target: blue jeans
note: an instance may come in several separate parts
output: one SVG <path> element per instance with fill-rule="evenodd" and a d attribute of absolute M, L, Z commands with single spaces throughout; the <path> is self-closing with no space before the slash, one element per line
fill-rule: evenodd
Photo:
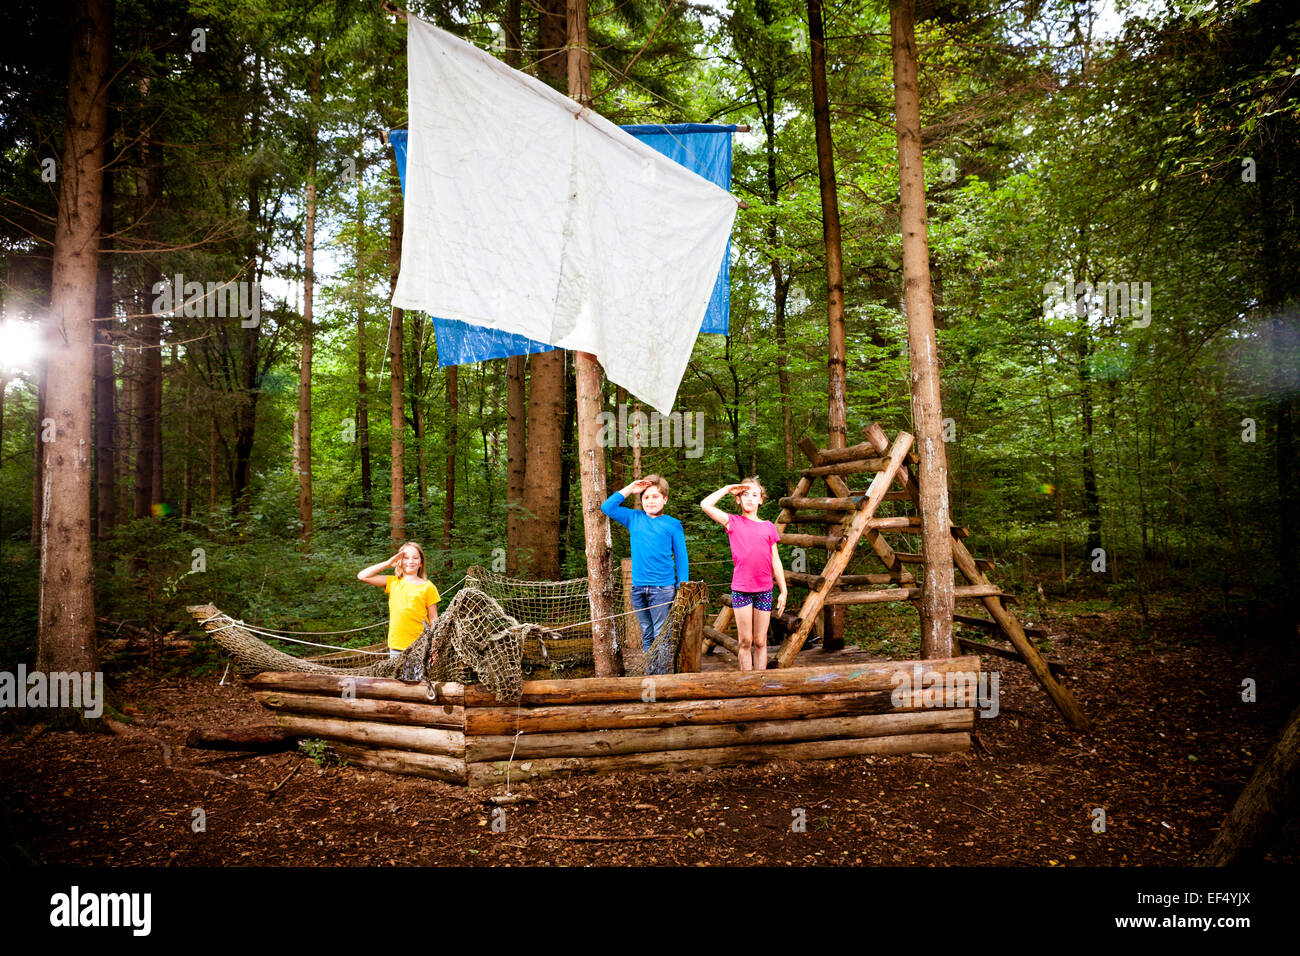
<path fill-rule="evenodd" d="M 653 642 L 667 624 L 676 594 L 676 586 L 633 586 L 631 590 L 631 603 L 641 627 L 643 652 L 648 652 Z M 645 673 L 651 673 L 648 667 Z"/>

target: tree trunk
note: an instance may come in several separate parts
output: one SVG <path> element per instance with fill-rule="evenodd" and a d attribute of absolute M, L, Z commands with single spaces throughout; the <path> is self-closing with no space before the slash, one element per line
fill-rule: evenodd
<path fill-rule="evenodd" d="M 425 388 L 423 372 L 423 359 L 425 330 L 423 313 L 415 312 L 412 316 L 412 335 L 409 371 L 407 375 L 409 382 L 409 399 L 411 407 L 411 422 L 415 439 L 417 472 L 416 477 L 418 514 L 425 515 L 428 509 L 427 487 L 428 483 L 425 442 L 426 428 L 423 407 Z"/>
<path fill-rule="evenodd" d="M 815 129 L 828 287 L 828 413 L 829 449 L 847 447 L 845 327 L 841 233 L 825 69 L 824 29 L 822 19 L 822 0 L 807 0 Z M 823 612 L 825 652 L 843 649 L 845 612 L 839 607 L 827 607 Z M 784 341 L 784 316 L 780 339 Z M 793 456 L 787 445 L 787 457 L 792 460 Z"/>
<path fill-rule="evenodd" d="M 304 548 L 310 547 L 312 535 L 312 461 L 311 457 L 312 401 L 311 391 L 312 381 L 314 254 L 316 206 L 316 165 L 313 160 L 306 189 L 306 199 L 304 249 L 304 282 L 303 321 L 300 358 L 297 459 L 299 486 L 299 512 L 301 527 L 300 535 Z M 318 81 L 318 75 L 313 73 L 314 86 Z"/>
<path fill-rule="evenodd" d="M 187 376 L 184 388 L 184 413 L 182 448 L 182 486 L 180 512 L 182 518 L 190 517 L 192 510 L 192 486 L 193 482 L 192 467 L 192 385 Z"/>
<path fill-rule="evenodd" d="M 621 651 L 616 642 L 614 585 L 611 531 L 608 518 L 600 508 L 606 497 L 606 469 L 604 449 L 599 439 L 600 430 L 599 417 L 602 407 L 602 370 L 595 355 L 579 351 L 575 355 L 578 446 L 594 661 L 596 677 L 619 676 L 623 671 Z M 568 0 L 568 80 L 570 96 L 585 106 L 591 99 L 587 0 Z"/>
<path fill-rule="evenodd" d="M 627 484 L 626 477 L 626 452 L 620 436 L 620 440 L 615 442 L 610 457 L 610 476 L 612 487 L 621 488 Z M 622 386 L 616 386 L 614 394 L 614 414 L 618 415 L 620 409 L 626 405 L 628 394 Z"/>
<path fill-rule="evenodd" d="M 542 580 L 556 580 L 560 577 L 561 495 L 564 431 L 566 354 L 562 349 L 529 356 L 530 376 L 528 415 L 528 440 L 523 504 L 526 515 L 521 522 L 520 533 L 521 567 L 525 576 Z M 567 54 L 566 0 L 542 0 L 539 5 L 538 76 L 557 89 L 565 90 L 568 76 Z"/>
<path fill-rule="evenodd" d="M 305 550 L 310 547 L 313 532 L 312 471 L 312 368 L 314 305 L 314 267 L 317 185 L 317 164 L 315 154 L 317 130 L 314 122 L 310 125 L 308 148 L 313 151 L 306 185 L 304 239 L 304 268 L 303 324 L 301 341 L 298 422 L 299 512 L 302 544 Z M 312 108 L 316 107 L 320 98 L 321 69 L 319 65 L 320 41 L 313 42 L 313 62 L 310 80 Z"/>
<path fill-rule="evenodd" d="M 514 356 L 507 359 L 507 509 L 506 568 L 508 574 L 515 575 L 519 573 L 518 551 L 520 547 L 521 523 L 520 510 L 523 506 L 527 456 L 526 435 L 526 401 L 525 375 L 527 360 L 525 356 Z"/>
<path fill-rule="evenodd" d="M 453 365 L 446 368 L 447 411 L 446 430 L 447 445 L 444 513 L 443 526 L 443 549 L 449 551 L 451 547 L 454 519 L 456 453 L 458 441 L 458 413 L 459 405 L 458 366 Z"/>
<path fill-rule="evenodd" d="M 92 446 L 93 332 L 107 126 L 112 14 L 111 0 L 75 0 L 71 6 L 68 110 L 53 258 L 52 294 L 46 344 L 49 366 L 46 400 L 46 414 L 54 420 L 55 434 L 44 445 L 44 508 L 42 513 L 37 666 L 43 672 L 88 672 L 96 670 L 96 647 L 91 529 L 91 473 L 89 450 Z"/>
<path fill-rule="evenodd" d="M 363 250 L 364 214 L 364 192 L 358 188 L 355 249 L 357 356 L 358 392 L 355 427 L 355 439 L 358 444 L 361 470 L 362 504 L 367 513 L 371 512 L 373 502 L 367 393 L 367 367 L 365 321 L 365 276 Z"/>
<path fill-rule="evenodd" d="M 1297 509 L 1300 505 L 1300 482 L 1297 477 L 1294 391 L 1285 384 L 1292 379 L 1296 337 L 1295 311 L 1286 307 L 1294 278 L 1286 267 L 1285 236 L 1288 186 L 1278 189 L 1277 170 L 1287 165 L 1280 159 L 1260 163 L 1259 185 L 1263 283 L 1260 311 L 1269 317 L 1266 326 L 1273 358 L 1270 369 L 1272 398 L 1266 404 L 1266 412 L 1274 427 L 1274 475 L 1278 490 L 1276 554 L 1280 581 L 1285 583 L 1278 593 L 1283 617 L 1279 635 L 1295 635 L 1295 623 L 1300 619 L 1300 596 L 1290 584 L 1296 580 L 1300 561 L 1297 554 Z M 1261 134 L 1276 143 L 1275 117 L 1265 117 Z"/>
<path fill-rule="evenodd" d="M 1093 386 L 1090 366 L 1091 356 L 1091 337 L 1088 322 L 1089 303 L 1077 299 L 1074 304 L 1077 318 L 1075 343 L 1078 368 L 1082 437 L 1081 459 L 1084 507 L 1087 524 L 1084 561 L 1092 562 L 1095 550 L 1102 546 L 1102 529 L 1094 447 L 1094 411 Z M 1078 271 L 1081 280 L 1087 268 L 1086 260 L 1080 260 Z M 1113 562 L 1113 555 L 1108 557 Z"/>
<path fill-rule="evenodd" d="M 46 399 L 48 375 L 48 361 L 43 357 L 37 359 L 37 389 L 35 422 L 32 430 L 33 448 L 32 510 L 32 520 L 30 540 L 33 547 L 40 547 L 42 539 L 44 448 L 42 436 L 46 414 Z M 39 323 L 45 335 L 49 335 L 49 319 Z"/>
<path fill-rule="evenodd" d="M 391 385 L 390 391 L 391 453 L 390 514 L 390 537 L 395 544 L 400 544 L 406 537 L 404 482 L 403 350 L 402 345 L 404 311 L 393 306 L 391 312 L 388 351 Z M 390 242 L 389 246 L 390 296 L 395 289 L 400 262 L 403 225 L 402 207 L 394 158 L 392 181 L 390 189 Z"/>
<path fill-rule="evenodd" d="M 903 238 L 904 302 L 907 315 L 911 376 L 912 406 L 920 462 L 918 476 L 925 574 L 920 604 L 923 659 L 952 657 L 952 618 L 954 602 L 954 577 L 945 444 L 942 439 L 942 412 L 938 355 L 931 294 L 916 49 L 914 34 L 915 0 L 890 0 L 890 16 L 900 172 L 900 215 Z"/>
<path fill-rule="evenodd" d="M 1225 866 L 1256 862 L 1270 846 L 1270 840 L 1290 816 L 1300 790 L 1300 707 L 1291 714 L 1278 739 L 1258 766 L 1210 845 L 1197 860 L 1198 866 Z"/>
<path fill-rule="evenodd" d="M 506 571 L 513 576 L 519 573 L 518 552 L 520 545 L 520 509 L 523 505 L 526 465 L 526 372 L 527 360 L 525 356 L 510 356 L 506 361 L 507 393 L 507 418 Z M 521 0 L 507 0 L 503 27 L 506 39 L 505 61 L 518 70 L 522 64 L 522 27 Z"/>
<path fill-rule="evenodd" d="M 562 569 L 567 566 L 569 549 L 572 538 L 572 492 L 574 488 L 574 471 L 577 454 L 576 425 L 578 413 L 577 408 L 576 368 L 574 362 L 569 361 L 567 352 L 563 387 L 564 407 L 561 446 L 561 473 L 559 487 L 558 526 L 559 539 L 557 559 L 557 567 Z"/>
<path fill-rule="evenodd" d="M 133 513 L 133 483 L 131 479 L 133 420 L 135 412 L 139 351 L 133 347 L 135 320 L 128 319 L 123 322 L 124 344 L 118 410 L 114 437 L 115 457 L 115 470 L 118 477 L 116 512 L 125 521 Z M 139 296 L 131 298 L 133 305 L 128 311 L 139 313 Z"/>
<path fill-rule="evenodd" d="M 258 359 L 262 330 L 256 326 L 247 326 L 241 320 L 239 332 L 240 349 L 238 354 L 237 387 L 233 409 L 234 465 L 231 481 L 231 502 L 233 515 L 242 515 L 249 502 L 252 471 L 252 456 L 255 434 L 257 404 L 260 393 L 261 376 Z M 249 232 L 246 261 L 250 278 L 260 284 L 261 232 L 260 175 L 255 173 L 249 176 L 247 187 L 247 216 Z M 255 55 L 252 73 L 250 132 L 253 141 L 257 141 L 262 131 L 261 69 L 262 63 L 260 55 Z"/>
<path fill-rule="evenodd" d="M 114 183 L 112 169 L 106 169 L 103 175 L 103 192 L 100 233 L 101 237 L 95 309 L 93 356 L 95 401 L 95 469 L 96 539 L 102 541 L 116 522 L 116 498 L 114 433 L 116 424 L 116 392 L 111 331 L 115 325 L 113 273 Z"/>
<path fill-rule="evenodd" d="M 138 323 L 137 352 L 136 415 L 136 449 L 133 518 L 149 517 L 154 501 L 154 474 L 160 424 L 159 391 L 161 376 L 161 320 L 147 305 Z M 147 168 L 140 177 L 149 183 L 144 190 L 146 208 L 157 208 L 158 197 L 152 184 L 156 179 Z M 144 264 L 143 288 L 149 289 L 163 277 L 156 267 Z"/>
<path fill-rule="evenodd" d="M 209 483 L 208 510 L 210 514 L 215 512 L 219 491 L 218 452 L 219 438 L 217 420 L 214 411 L 209 418 L 209 454 L 208 459 Z"/>

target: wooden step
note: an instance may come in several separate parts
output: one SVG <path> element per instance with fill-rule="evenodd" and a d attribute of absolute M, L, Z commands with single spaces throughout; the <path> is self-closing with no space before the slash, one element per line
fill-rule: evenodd
<path fill-rule="evenodd" d="M 975 627 L 996 635 L 1003 635 L 1002 627 L 994 621 L 970 615 L 954 614 L 954 623 Z M 1035 638 L 1044 639 L 1048 637 L 1047 629 L 1038 625 L 1021 625 L 1024 633 Z"/>
<path fill-rule="evenodd" d="M 924 559 L 923 555 L 919 554 L 903 552 L 895 552 L 896 558 L 901 562 L 907 564 L 924 564 Z M 991 559 L 979 558 L 974 558 L 975 565 L 980 571 L 994 569 L 995 564 Z"/>
<path fill-rule="evenodd" d="M 879 532 L 866 532 L 865 524 L 871 519 L 896 477 L 903 460 L 913 441 L 913 436 L 901 431 L 888 451 L 889 465 L 877 473 L 871 484 L 866 502 L 852 514 L 851 522 L 846 522 L 844 544 L 828 561 L 822 573 L 829 581 L 837 579 L 847 568 L 857 544 L 865 535 L 879 543 Z M 823 608 L 829 587 L 825 584 L 822 589 L 809 592 L 800 608 L 801 625 L 783 645 L 778 658 L 781 667 L 790 667 L 807 638 L 813 624 Z M 836 476 L 827 475 L 825 480 L 831 491 L 844 497 L 843 492 L 848 490 L 845 482 Z M 814 466 L 826 463 L 817 459 L 814 451 Z"/>
<path fill-rule="evenodd" d="M 812 510 L 851 512 L 858 510 L 865 502 L 865 497 L 851 498 L 828 498 L 784 497 L 779 500 L 780 507 L 789 510 L 807 509 Z"/>
<path fill-rule="evenodd" d="M 915 583 L 915 576 L 908 572 L 896 577 L 884 572 L 868 574 L 841 575 L 838 580 L 839 585 L 851 587 L 856 586 L 897 584 L 906 585 Z M 823 576 L 799 572 L 785 571 L 786 581 L 814 590 L 820 589 L 826 581 Z"/>
<path fill-rule="evenodd" d="M 779 537 L 779 544 L 803 547 L 820 548 L 831 551 L 838 551 L 843 545 L 846 538 L 842 535 L 821 536 L 815 535 L 791 533 L 781 533 Z"/>
<path fill-rule="evenodd" d="M 805 469 L 802 474 L 808 477 L 824 477 L 828 475 L 844 475 L 868 472 L 879 472 L 889 465 L 887 459 L 873 457 L 857 461 L 852 461 L 816 466 Z"/>
<path fill-rule="evenodd" d="M 842 449 L 817 449 L 810 439 L 805 438 L 799 441 L 799 446 L 810 459 L 815 461 L 821 466 L 861 460 L 869 458 L 878 458 L 880 454 L 871 442 L 866 442 Z"/>
<path fill-rule="evenodd" d="M 715 645 L 724 648 L 732 654 L 738 656 L 739 645 L 737 640 L 717 630 L 711 626 L 706 625 L 703 630 L 705 637 Z"/>
<path fill-rule="evenodd" d="M 855 591 L 833 590 L 824 602 L 833 605 L 849 605 L 920 599 L 921 587 L 908 587 L 877 590 Z M 987 597 L 1001 597 L 1004 603 L 1016 603 L 1015 596 L 992 585 L 972 585 L 954 587 L 954 596 L 956 600 L 981 600 Z"/>
<path fill-rule="evenodd" d="M 1017 650 L 992 645 L 962 637 L 957 638 L 962 652 L 994 656 L 1024 663 L 1023 659 Z M 1044 658 L 1051 674 L 1058 679 L 1063 679 L 1069 676 L 1069 671 L 1064 663 L 1056 659 Z"/>

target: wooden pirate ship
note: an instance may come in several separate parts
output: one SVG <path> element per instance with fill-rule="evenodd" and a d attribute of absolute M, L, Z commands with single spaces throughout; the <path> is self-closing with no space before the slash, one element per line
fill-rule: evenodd
<path fill-rule="evenodd" d="M 909 456 L 912 436 L 901 432 L 891 443 L 875 424 L 862 445 L 829 453 L 805 444 L 810 461 L 791 496 L 781 499 L 782 545 L 826 548 L 831 555 L 821 572 L 786 575 L 808 592 L 798 611 L 785 616 L 789 635 L 772 670 L 741 672 L 703 657 L 707 645 L 734 646 L 727 605 L 706 626 L 703 584 L 682 586 L 675 609 L 671 675 L 522 679 L 516 696 L 505 700 L 475 681 L 403 680 L 367 669 L 338 669 L 338 655 L 318 660 L 313 673 L 272 669 L 252 676 L 247 683 L 281 728 L 298 736 L 328 740 L 352 764 L 480 787 L 575 772 L 664 771 L 782 760 L 816 760 L 870 754 L 937 753 L 968 750 L 980 703 L 981 661 L 976 654 L 926 661 L 879 661 L 846 651 L 835 664 L 810 665 L 797 658 L 823 606 L 918 600 L 920 591 L 914 572 L 921 556 L 893 548 L 883 536 L 918 531 L 919 517 L 876 514 L 884 501 L 915 504 L 917 483 Z M 982 653 L 1022 660 L 1035 674 L 1067 721 L 1080 728 L 1088 721 L 1007 606 L 1012 597 L 986 580 L 987 563 L 973 557 L 965 547 L 966 529 L 954 527 L 954 562 L 968 582 L 957 589 L 957 599 L 982 602 L 990 618 L 962 617 L 1007 638 L 1009 649 L 970 640 L 963 643 Z M 543 649 L 524 650 L 536 665 L 559 638 L 569 650 L 590 636 L 553 616 L 546 624 L 522 624 Z M 242 626 L 208 605 L 190 609 L 213 635 L 239 634 Z M 863 539 L 884 571 L 845 574 Z M 869 489 L 855 494 L 846 483 L 854 475 L 874 473 Z M 825 480 L 832 497 L 808 497 L 815 479 Z M 818 534 L 786 532 L 786 527 L 803 524 L 818 527 Z M 505 592 L 497 589 L 502 605 L 519 611 Z"/>

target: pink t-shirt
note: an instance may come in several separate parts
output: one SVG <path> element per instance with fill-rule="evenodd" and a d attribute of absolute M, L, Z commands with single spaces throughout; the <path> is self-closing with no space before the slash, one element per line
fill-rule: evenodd
<path fill-rule="evenodd" d="M 763 592 L 773 589 L 773 577 L 771 547 L 779 541 L 779 533 L 774 524 L 769 521 L 751 520 L 741 515 L 731 514 L 726 527 L 735 565 L 731 586 L 733 590 L 748 592 Z"/>

